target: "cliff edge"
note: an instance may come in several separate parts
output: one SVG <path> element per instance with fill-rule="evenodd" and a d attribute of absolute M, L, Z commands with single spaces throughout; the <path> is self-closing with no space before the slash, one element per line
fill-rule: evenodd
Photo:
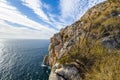
<path fill-rule="evenodd" d="M 80 20 L 77 21 L 73 24 L 63 29 L 61 29 L 59 33 L 54 34 L 54 36 L 50 39 L 49 52 L 49 64 L 51 67 L 52 68 L 49 80 L 120 80 L 120 33 L 120 0 L 109 0 L 95 6 L 90 9 L 82 16 Z"/>

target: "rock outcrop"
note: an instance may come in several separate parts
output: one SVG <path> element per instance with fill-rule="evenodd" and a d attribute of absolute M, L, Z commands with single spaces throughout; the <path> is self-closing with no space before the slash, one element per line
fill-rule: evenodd
<path fill-rule="evenodd" d="M 120 54 L 119 56 L 120 50 L 120 16 L 119 18 L 120 12 L 120 3 L 113 2 L 109 2 L 109 0 L 108 0 L 93 7 L 86 12 L 81 19 L 76 22 L 73 24 L 63 29 L 61 29 L 59 33 L 54 34 L 54 36 L 50 39 L 49 52 L 49 64 L 51 67 L 52 68 L 49 80 L 99 80 L 119 80 L 120 78 L 119 74 L 120 72 L 120 67 L 119 69 L 120 61 Z M 114 63 L 113 66 L 109 67 L 109 66 L 111 62 Z M 117 60 L 117 62 L 114 61 Z M 112 54 L 107 54 L 110 53 Z M 107 59 L 109 60 L 104 60 Z M 114 71 L 116 72 L 111 72 Z M 110 72 L 111 74 L 108 73 Z M 110 77 L 113 76 L 115 77 Z M 104 69 L 103 67 L 104 65 Z"/>
<path fill-rule="evenodd" d="M 49 79 L 50 80 L 72 80 L 70 79 L 79 80 L 80 78 L 79 71 L 76 69 L 77 68 L 72 65 L 62 65 L 58 63 L 56 63 L 52 69 Z"/>
<path fill-rule="evenodd" d="M 43 61 L 43 65 L 49 66 L 49 60 L 48 57 L 49 59 L 48 55 L 45 55 Z"/>

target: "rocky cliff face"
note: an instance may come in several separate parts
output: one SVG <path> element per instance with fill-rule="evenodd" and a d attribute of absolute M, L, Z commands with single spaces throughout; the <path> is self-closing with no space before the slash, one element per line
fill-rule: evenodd
<path fill-rule="evenodd" d="M 99 4 L 88 10 L 84 16 L 79 20 L 73 24 L 63 29 L 61 29 L 59 33 L 54 34 L 54 36 L 50 39 L 49 52 L 49 63 L 52 69 L 49 79 L 50 80 L 96 80 L 100 79 L 101 80 L 119 80 L 120 78 L 119 74 L 120 72 L 120 67 L 119 69 L 120 61 L 120 35 L 120 3 L 112 2 L 109 0 L 110 2 L 107 1 Z M 113 66 L 109 67 L 110 66 L 109 62 L 114 63 Z M 116 74 L 115 77 L 111 77 L 115 75 L 113 74 Z M 115 71 L 117 72 L 113 72 L 113 70 Z M 105 75 L 105 76 L 102 75 L 106 74 Z"/>

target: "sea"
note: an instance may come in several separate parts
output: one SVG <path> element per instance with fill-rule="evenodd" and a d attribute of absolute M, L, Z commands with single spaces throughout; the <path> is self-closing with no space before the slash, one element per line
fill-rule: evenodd
<path fill-rule="evenodd" d="M 48 80 L 48 79 L 50 72 L 50 67 L 48 66 L 43 65 L 42 63 L 44 56 L 48 54 L 48 50 L 49 40 L 30 39 L 0 39 L 0 80 Z"/>

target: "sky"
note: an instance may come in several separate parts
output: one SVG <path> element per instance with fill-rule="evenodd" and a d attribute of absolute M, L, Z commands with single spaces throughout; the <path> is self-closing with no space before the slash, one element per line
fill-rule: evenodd
<path fill-rule="evenodd" d="M 65 27 L 66 26 L 71 24 L 80 19 L 80 18 L 88 9 L 97 4 L 104 1 L 105 0 L 0 0 L 0 38 L 15 39 L 17 38 L 22 39 L 48 39 L 54 35 L 55 33 L 59 32 L 60 29 Z"/>

